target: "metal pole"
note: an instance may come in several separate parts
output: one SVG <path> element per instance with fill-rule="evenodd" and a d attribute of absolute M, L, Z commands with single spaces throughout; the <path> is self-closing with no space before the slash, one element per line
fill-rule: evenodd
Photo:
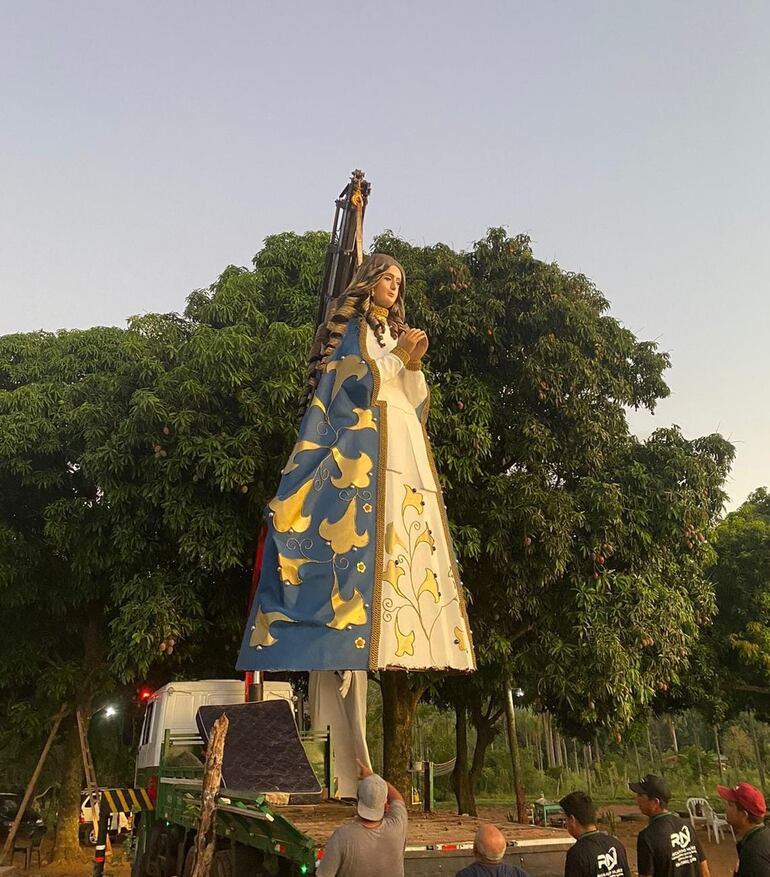
<path fill-rule="evenodd" d="M 111 812 L 107 805 L 106 801 L 102 800 L 99 810 L 99 818 L 92 873 L 93 877 L 102 877 L 104 869 L 109 821 Z"/>
<path fill-rule="evenodd" d="M 263 675 L 262 671 L 254 671 L 251 683 L 249 686 L 248 697 L 249 702 L 261 702 L 264 698 L 264 692 Z"/>
<path fill-rule="evenodd" d="M 517 735 L 515 711 L 512 688 L 509 682 L 506 686 L 506 699 L 505 703 L 506 711 L 506 722 L 513 777 L 517 809 L 517 818 L 519 823 L 527 824 L 526 804 Z"/>

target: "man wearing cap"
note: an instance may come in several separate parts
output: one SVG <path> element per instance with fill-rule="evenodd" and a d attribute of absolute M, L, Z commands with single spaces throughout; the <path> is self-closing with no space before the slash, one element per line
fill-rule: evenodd
<path fill-rule="evenodd" d="M 692 827 L 667 809 L 671 794 L 666 781 L 654 774 L 649 774 L 636 783 L 629 783 L 629 788 L 636 793 L 636 801 L 640 810 L 649 820 L 648 826 L 639 833 L 637 840 L 637 865 L 639 877 L 709 877 L 709 870 L 705 855 Z"/>
<path fill-rule="evenodd" d="M 359 772 L 362 777 L 358 784 L 357 817 L 334 831 L 326 845 L 323 856 L 317 868 L 318 877 L 404 877 L 404 854 L 408 817 L 403 797 L 394 787 L 372 771 L 369 767 L 358 761 Z"/>
<path fill-rule="evenodd" d="M 717 786 L 717 792 L 726 802 L 726 818 L 735 833 L 738 856 L 735 877 L 768 877 L 770 873 L 770 830 L 764 824 L 766 806 L 763 794 L 753 786 L 747 783 L 740 783 L 733 787 Z"/>
<path fill-rule="evenodd" d="M 596 808 L 592 800 L 585 792 L 575 791 L 562 798 L 559 803 L 566 815 L 566 828 L 576 842 L 567 852 L 564 871 L 565 877 L 632 877 L 624 846 L 618 839 L 598 830 L 596 822 Z"/>

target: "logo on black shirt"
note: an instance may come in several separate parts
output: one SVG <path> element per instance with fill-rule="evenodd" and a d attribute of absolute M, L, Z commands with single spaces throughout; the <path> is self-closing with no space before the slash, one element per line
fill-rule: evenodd
<path fill-rule="evenodd" d="M 618 862 L 618 856 L 617 849 L 613 846 L 605 853 L 597 856 L 597 863 L 600 870 L 604 869 L 605 870 L 610 871 L 616 867 Z"/>
<path fill-rule="evenodd" d="M 689 828 L 685 826 L 679 831 L 671 834 L 671 841 L 672 847 L 680 847 L 684 849 L 689 846 L 691 839 Z"/>

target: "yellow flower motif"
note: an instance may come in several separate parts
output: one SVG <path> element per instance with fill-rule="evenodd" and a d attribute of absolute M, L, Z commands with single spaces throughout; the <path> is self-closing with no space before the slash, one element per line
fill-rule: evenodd
<path fill-rule="evenodd" d="M 365 639 L 362 637 L 358 637 L 354 642 L 355 647 L 359 649 L 363 649 L 365 647 L 366 643 Z"/>
<path fill-rule="evenodd" d="M 354 408 L 352 413 L 356 415 L 357 419 L 355 424 L 349 428 L 350 430 L 377 429 L 376 423 L 374 422 L 372 410 L 368 409 L 357 408 Z"/>
<path fill-rule="evenodd" d="M 288 460 L 285 466 L 282 470 L 282 474 L 287 474 L 297 469 L 299 464 L 296 461 L 296 456 L 303 451 L 313 450 L 317 450 L 325 446 L 319 444 L 315 442 L 307 440 L 301 440 L 296 443 Z"/>
<path fill-rule="evenodd" d="M 465 633 L 460 627 L 456 626 L 454 628 L 455 642 L 460 650 L 460 651 L 465 652 L 467 651 L 467 647 Z"/>
<path fill-rule="evenodd" d="M 327 373 L 335 373 L 334 383 L 331 394 L 331 401 L 333 402 L 346 379 L 353 377 L 358 381 L 367 374 L 367 365 L 356 355 L 347 355 L 338 360 L 335 360 L 329 363 L 326 368 Z"/>
<path fill-rule="evenodd" d="M 359 488 L 367 488 L 370 483 L 370 476 L 373 464 L 371 458 L 363 452 L 356 458 L 348 458 L 335 446 L 332 450 L 332 456 L 340 471 L 340 476 L 331 477 L 332 484 L 339 488 L 346 488 L 352 486 Z"/>
<path fill-rule="evenodd" d="M 249 642 L 251 646 L 271 646 L 277 642 L 277 638 L 272 636 L 270 626 L 276 621 L 290 622 L 294 624 L 294 619 L 279 611 L 264 613 L 260 607 L 257 611 Z"/>
<path fill-rule="evenodd" d="M 389 554 L 396 554 L 397 546 L 405 547 L 403 543 L 396 532 L 394 523 L 391 522 L 387 525 L 385 533 L 385 551 Z"/>
<path fill-rule="evenodd" d="M 362 508 L 365 513 L 371 513 L 372 511 L 372 505 L 369 503 L 365 503 Z"/>
<path fill-rule="evenodd" d="M 302 514 L 302 509 L 304 502 L 312 487 L 313 482 L 312 477 L 288 496 L 280 499 L 275 497 L 269 502 L 268 506 L 273 513 L 273 525 L 276 531 L 282 533 L 291 530 L 298 533 L 306 532 L 311 523 L 311 516 Z"/>
<path fill-rule="evenodd" d="M 434 603 L 439 603 L 439 594 L 438 583 L 434 572 L 430 569 L 426 569 L 425 577 L 418 591 L 418 599 L 423 593 L 427 592 L 432 596 Z"/>
<path fill-rule="evenodd" d="M 431 531 L 427 527 L 419 536 L 415 543 L 415 548 L 422 543 L 426 544 L 433 550 L 435 543 L 435 541 Z"/>
<path fill-rule="evenodd" d="M 297 586 L 301 585 L 300 568 L 309 560 L 300 558 L 290 558 L 278 553 L 279 574 L 282 581 L 286 584 Z"/>
<path fill-rule="evenodd" d="M 359 573 L 365 573 L 366 571 L 366 566 L 364 562 L 361 561 L 357 563 L 356 568 Z"/>
<path fill-rule="evenodd" d="M 401 631 L 398 625 L 398 621 L 396 618 L 395 629 L 397 640 L 397 648 L 395 654 L 396 658 L 405 655 L 414 655 L 414 645 L 415 635 L 413 630 L 405 634 Z"/>
<path fill-rule="evenodd" d="M 403 597 L 402 593 L 399 586 L 399 578 L 404 575 L 404 570 L 391 559 L 388 562 L 383 575 L 383 579 L 390 584 L 399 595 Z"/>
<path fill-rule="evenodd" d="M 423 495 L 414 488 L 413 488 L 405 484 L 405 495 L 402 504 L 402 516 L 410 506 L 415 509 L 418 514 L 422 514 L 424 505 Z"/>
<path fill-rule="evenodd" d="M 344 554 L 350 551 L 352 547 L 364 548 L 369 542 L 369 534 L 365 529 L 360 535 L 356 530 L 356 502 L 355 498 L 349 503 L 345 512 L 338 521 L 331 523 L 328 518 L 322 520 L 319 526 L 319 535 L 330 543 L 332 551 L 336 554 Z"/>
<path fill-rule="evenodd" d="M 334 615 L 331 621 L 327 623 L 327 627 L 341 631 L 350 625 L 359 625 L 367 623 L 367 616 L 363 597 L 359 591 L 354 589 L 352 597 L 347 600 L 341 594 L 337 578 L 336 571 L 333 575 L 333 586 L 331 594 L 331 605 Z"/>

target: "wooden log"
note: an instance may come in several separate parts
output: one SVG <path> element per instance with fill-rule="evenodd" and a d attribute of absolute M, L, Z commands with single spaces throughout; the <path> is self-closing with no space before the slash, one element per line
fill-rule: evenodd
<path fill-rule="evenodd" d="M 208 877 L 216 847 L 216 838 L 214 830 L 216 815 L 216 805 L 221 783 L 223 752 L 229 721 L 225 713 L 214 722 L 210 736 L 201 792 L 201 808 L 195 843 L 195 863 L 191 877 Z"/>

